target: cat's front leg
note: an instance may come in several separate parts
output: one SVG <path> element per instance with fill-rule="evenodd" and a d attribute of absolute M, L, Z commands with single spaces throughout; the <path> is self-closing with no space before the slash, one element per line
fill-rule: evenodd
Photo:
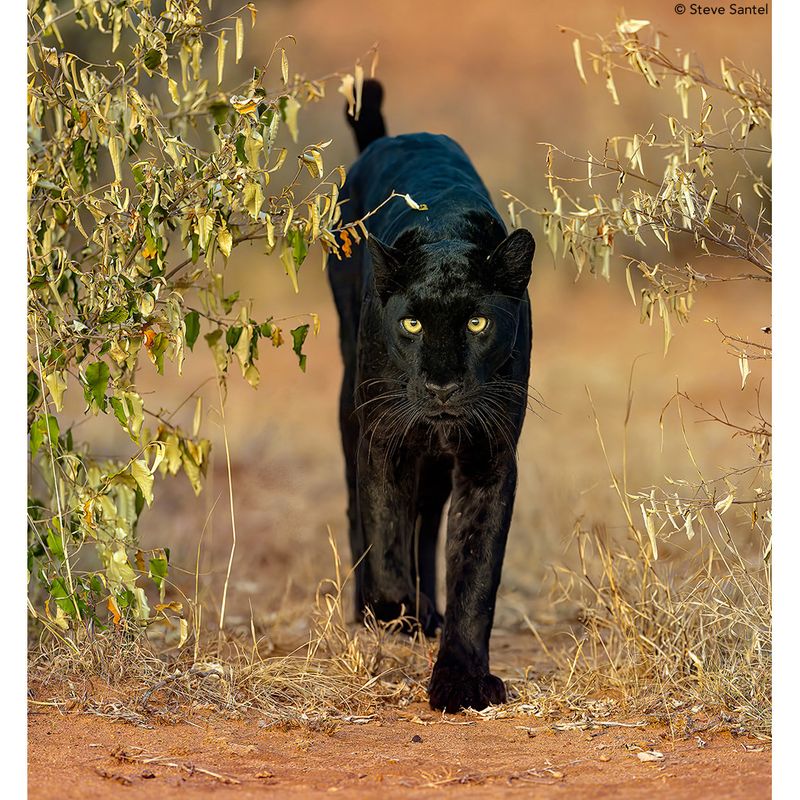
<path fill-rule="evenodd" d="M 417 470 L 417 457 L 407 452 L 392 453 L 376 442 L 369 450 L 361 450 L 358 460 L 358 509 L 363 541 L 366 549 L 360 567 L 360 582 L 364 607 L 369 607 L 379 620 L 390 621 L 403 615 L 416 618 L 426 633 L 434 633 L 438 619 L 433 604 L 423 595 L 417 592 L 413 578 L 411 555 L 416 512 Z"/>
<path fill-rule="evenodd" d="M 513 456 L 457 465 L 448 523 L 447 550 L 447 604 L 441 644 L 429 687 L 430 707 L 453 713 L 467 707 L 478 709 L 505 701 L 506 693 L 503 681 L 489 672 L 489 643 L 508 530 L 510 523 L 517 478 L 516 464 Z"/>

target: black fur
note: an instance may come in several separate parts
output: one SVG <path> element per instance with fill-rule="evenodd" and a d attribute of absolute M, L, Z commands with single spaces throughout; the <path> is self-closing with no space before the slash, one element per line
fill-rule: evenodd
<path fill-rule="evenodd" d="M 349 493 L 350 542 L 356 569 L 357 608 L 370 607 L 379 619 L 392 620 L 402 612 L 414 616 L 428 634 L 443 624 L 436 607 L 436 544 L 443 508 L 450 497 L 446 544 L 447 598 L 440 649 L 428 689 L 431 707 L 452 712 L 464 707 L 480 708 L 505 700 L 504 682 L 490 674 L 488 647 L 517 478 L 516 447 L 526 409 L 532 330 L 527 288 L 535 244 L 529 231 L 519 229 L 509 235 L 483 184 L 463 150 L 449 137 L 424 133 L 387 138 L 377 121 L 381 93 L 368 81 L 370 98 L 354 126 L 363 152 L 350 170 L 343 192 L 343 225 L 360 218 L 396 190 L 429 207 L 417 212 L 397 198 L 367 221 L 370 237 L 341 262 L 331 257 L 328 270 L 340 318 L 340 337 L 345 369 L 339 410 Z M 469 332 L 467 323 L 476 317 L 489 320 L 483 332 Z M 401 320 L 414 328 L 421 322 L 421 332 L 408 332 Z"/>

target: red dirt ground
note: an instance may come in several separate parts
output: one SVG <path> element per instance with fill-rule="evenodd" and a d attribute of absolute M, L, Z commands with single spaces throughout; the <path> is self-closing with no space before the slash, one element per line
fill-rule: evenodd
<path fill-rule="evenodd" d="M 673 739 L 665 728 L 655 727 L 554 731 L 541 723 L 520 718 L 486 721 L 460 716 L 440 717 L 421 704 L 398 711 L 387 711 L 367 724 L 343 725 L 332 733 L 265 730 L 256 721 L 196 717 L 181 724 L 145 729 L 84 714 L 61 715 L 54 711 L 33 711 L 29 717 L 29 797 L 91 800 L 95 798 L 188 798 L 313 797 L 327 796 L 396 798 L 445 796 L 461 791 L 476 799 L 512 795 L 579 800 L 662 798 L 677 800 L 707 796 L 756 800 L 770 797 L 770 749 L 766 744 L 721 733 Z M 663 761 L 642 762 L 635 753 L 645 750 L 663 753 Z"/>

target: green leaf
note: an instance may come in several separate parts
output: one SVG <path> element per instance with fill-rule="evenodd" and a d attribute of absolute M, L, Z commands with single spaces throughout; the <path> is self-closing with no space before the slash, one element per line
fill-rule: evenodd
<path fill-rule="evenodd" d="M 224 102 L 212 102 L 208 107 L 209 111 L 212 115 L 217 125 L 222 125 L 227 121 L 230 111 L 230 107 L 228 103 Z M 238 145 L 237 147 L 237 158 L 238 156 Z"/>
<path fill-rule="evenodd" d="M 293 350 L 298 357 L 301 370 L 305 372 L 307 356 L 302 353 L 302 348 L 307 336 L 309 329 L 309 324 L 304 324 L 294 329 L 291 330 L 291 334 L 293 342 Z"/>
<path fill-rule="evenodd" d="M 61 609 L 69 616 L 75 618 L 77 615 L 77 610 L 63 579 L 57 576 L 50 585 L 50 594 L 52 598 Z"/>
<path fill-rule="evenodd" d="M 231 310 L 236 301 L 239 299 L 240 293 L 238 290 L 230 295 L 223 297 L 221 302 L 226 313 L 230 313 Z"/>
<path fill-rule="evenodd" d="M 234 348 L 238 342 L 242 332 L 242 326 L 231 326 L 226 333 L 226 343 L 230 348 Z"/>
<path fill-rule="evenodd" d="M 135 494 L 134 509 L 137 520 L 144 508 L 145 500 L 143 495 L 141 489 L 137 487 Z"/>
<path fill-rule="evenodd" d="M 30 441 L 31 455 L 35 456 L 39 450 L 43 442 L 48 439 L 48 428 L 49 430 L 49 441 L 56 445 L 60 431 L 57 419 L 53 415 L 47 415 L 39 416 L 32 424 L 30 430 Z"/>
<path fill-rule="evenodd" d="M 168 576 L 168 563 L 166 558 L 151 558 L 149 561 L 149 575 L 160 589 L 162 586 L 163 580 Z"/>
<path fill-rule="evenodd" d="M 246 164 L 247 162 L 247 158 L 245 150 L 245 144 L 246 138 L 244 134 L 240 133 L 236 141 L 236 150 L 237 158 L 241 163 Z"/>
<path fill-rule="evenodd" d="M 154 70 L 161 64 L 162 56 L 161 52 L 156 49 L 150 49 L 146 54 L 144 60 L 144 65 L 150 70 Z"/>
<path fill-rule="evenodd" d="M 196 311 L 192 311 L 185 315 L 184 321 L 186 328 L 186 332 L 185 336 L 188 347 L 192 350 L 200 332 L 199 313 Z"/>
<path fill-rule="evenodd" d="M 292 253 L 294 260 L 298 267 L 302 264 L 305 259 L 308 252 L 308 245 L 301 231 L 296 228 L 292 228 L 287 234 L 287 239 L 292 248 Z"/>
<path fill-rule="evenodd" d="M 34 370 L 29 370 L 27 377 L 27 403 L 28 407 L 35 403 L 41 394 L 39 386 L 39 382 L 37 374 Z"/>
<path fill-rule="evenodd" d="M 109 400 L 116 418 L 118 419 L 121 425 L 127 429 L 127 418 L 124 406 L 121 400 L 116 397 L 111 397 Z"/>
<path fill-rule="evenodd" d="M 85 153 L 87 141 L 84 139 L 79 137 L 73 142 L 72 149 L 72 164 L 77 173 L 84 178 L 86 171 Z"/>
<path fill-rule="evenodd" d="M 100 362 L 95 362 L 87 366 L 85 374 L 85 383 L 84 392 L 86 400 L 90 405 L 93 401 L 100 410 L 104 410 L 106 401 L 105 395 L 108 385 L 110 373 L 108 365 L 101 360 Z"/>
<path fill-rule="evenodd" d="M 149 575 L 159 589 L 160 600 L 163 604 L 166 589 L 165 580 L 168 574 L 168 566 L 169 552 L 168 551 L 156 551 L 164 554 L 155 556 L 149 560 Z"/>
<path fill-rule="evenodd" d="M 117 307 L 104 312 L 100 317 L 100 323 L 120 323 L 125 321 L 129 315 L 128 309 L 124 307 Z"/>
<path fill-rule="evenodd" d="M 60 536 L 52 528 L 48 528 L 47 545 L 52 554 L 61 559 L 64 558 L 63 544 Z"/>

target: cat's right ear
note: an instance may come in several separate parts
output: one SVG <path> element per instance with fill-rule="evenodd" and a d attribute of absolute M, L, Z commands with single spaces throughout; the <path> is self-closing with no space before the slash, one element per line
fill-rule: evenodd
<path fill-rule="evenodd" d="M 532 262 L 535 249 L 535 243 L 532 235 L 527 229 L 516 229 L 499 244 L 489 258 L 494 272 L 495 288 L 503 292 L 520 298 L 525 290 L 531 277 Z"/>
<path fill-rule="evenodd" d="M 367 241 L 367 246 L 371 257 L 373 274 L 376 290 L 383 304 L 390 295 L 403 288 L 399 280 L 401 269 L 401 263 L 399 253 L 396 249 L 383 243 L 375 235 L 370 235 Z"/>

